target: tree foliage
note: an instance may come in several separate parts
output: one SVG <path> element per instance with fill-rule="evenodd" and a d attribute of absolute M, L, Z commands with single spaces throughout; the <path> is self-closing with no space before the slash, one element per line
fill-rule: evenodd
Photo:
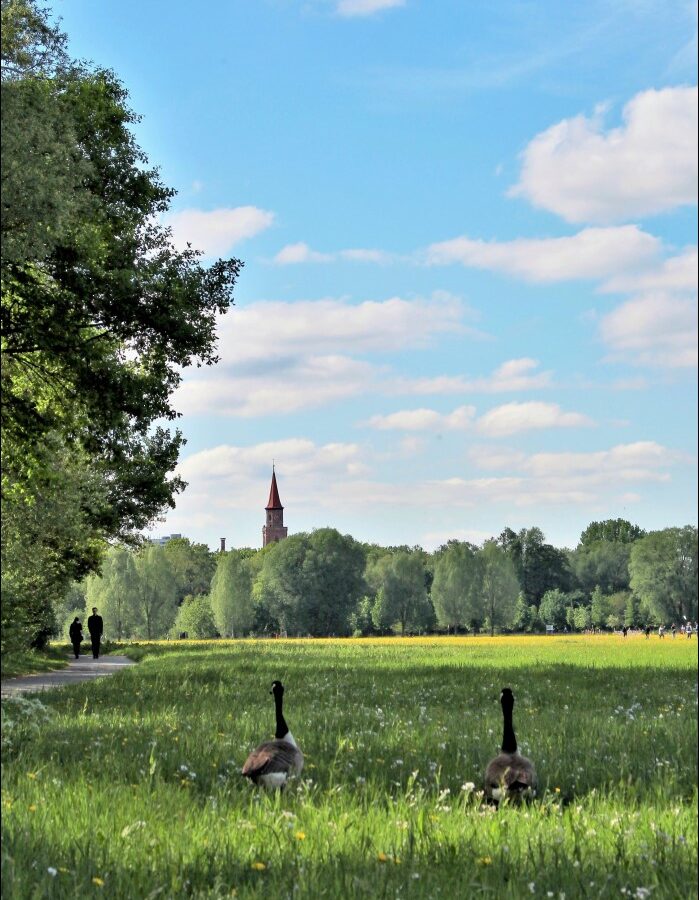
<path fill-rule="evenodd" d="M 633 545 L 629 565 L 632 589 L 642 602 L 660 623 L 681 622 L 685 619 L 697 620 L 697 590 L 698 586 L 697 569 L 697 527 L 686 526 L 682 528 L 670 528 L 648 534 Z"/>
<path fill-rule="evenodd" d="M 218 631 L 224 637 L 243 637 L 253 628 L 255 613 L 253 598 L 253 573 L 250 559 L 233 550 L 218 555 L 216 569 L 211 585 L 210 594 L 211 607 L 215 624 Z"/>
<path fill-rule="evenodd" d="M 450 542 L 441 553 L 435 566 L 431 596 L 438 622 L 449 629 L 468 625 L 478 618 L 482 572 L 477 549 L 470 544 L 459 542 Z"/>
<path fill-rule="evenodd" d="M 129 540 L 173 502 L 184 483 L 172 473 L 183 441 L 180 431 L 163 426 L 177 416 L 170 399 L 187 366 L 215 363 L 215 319 L 229 307 L 241 263 L 234 258 L 203 268 L 196 251 L 174 249 L 169 231 L 158 223 L 173 195 L 136 143 L 131 129 L 138 118 L 129 108 L 127 92 L 112 72 L 72 61 L 66 54 L 66 39 L 33 0 L 2 0 L 2 237 L 1 266 L 2 383 L 3 511 L 12 522 L 3 533 L 3 581 L 10 613 L 3 619 L 20 641 L 46 630 L 52 601 L 72 579 L 96 568 L 105 539 Z M 20 570 L 21 543 L 31 539 L 39 562 L 47 561 L 43 585 L 37 589 Z M 36 526 L 39 521 L 50 522 L 43 533 Z"/>
<path fill-rule="evenodd" d="M 508 555 L 495 540 L 486 541 L 480 553 L 482 570 L 482 581 L 481 592 L 483 612 L 488 621 L 492 635 L 496 627 L 509 627 L 512 621 L 520 587 L 513 564 Z"/>

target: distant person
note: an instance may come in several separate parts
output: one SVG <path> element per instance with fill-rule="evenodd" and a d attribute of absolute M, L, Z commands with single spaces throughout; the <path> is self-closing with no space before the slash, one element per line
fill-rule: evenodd
<path fill-rule="evenodd" d="M 671 626 L 671 630 L 672 638 L 674 639 L 676 636 L 676 624 L 674 623 L 673 622 Z"/>
<path fill-rule="evenodd" d="M 69 628 L 69 633 L 70 641 L 73 647 L 75 659 L 79 659 L 80 650 L 80 646 L 83 639 L 82 625 L 78 617 L 76 616 L 71 624 Z"/>
<path fill-rule="evenodd" d="M 691 622 L 688 622 L 686 628 L 686 635 L 688 639 L 691 639 L 692 633 L 692 626 Z"/>
<path fill-rule="evenodd" d="M 664 638 L 664 632 L 665 630 L 663 625 L 659 625 L 658 630 L 658 634 L 659 638 Z"/>
<path fill-rule="evenodd" d="M 645 633 L 646 639 L 649 639 L 651 632 L 651 628 L 648 624 L 645 629 Z"/>
<path fill-rule="evenodd" d="M 93 657 L 95 659 L 99 658 L 100 645 L 101 637 L 103 633 L 103 618 L 97 614 L 97 608 L 92 608 L 92 614 L 87 621 L 87 625 L 91 640 Z"/>
<path fill-rule="evenodd" d="M 622 634 L 624 638 L 626 638 L 628 633 L 628 628 L 625 624 L 622 628 Z"/>

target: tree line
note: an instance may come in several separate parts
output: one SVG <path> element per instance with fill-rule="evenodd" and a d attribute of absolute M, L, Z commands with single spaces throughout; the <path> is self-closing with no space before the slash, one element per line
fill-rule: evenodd
<path fill-rule="evenodd" d="M 688 526 L 647 533 L 623 519 L 591 523 L 573 551 L 548 545 L 540 528 L 506 530 L 480 547 L 453 539 L 430 554 L 419 547 L 383 547 L 358 541 L 329 527 L 294 535 L 260 550 L 245 549 L 216 552 L 181 537 L 161 546 L 149 543 L 137 550 L 122 545 L 108 550 L 100 572 L 71 587 L 54 605 L 57 633 L 64 633 L 70 620 L 97 605 L 104 617 L 107 637 L 114 639 L 178 637 L 181 633 L 193 638 L 263 636 L 357 636 L 424 633 L 541 632 L 546 626 L 573 631 L 678 623 L 697 617 L 697 528 Z"/>

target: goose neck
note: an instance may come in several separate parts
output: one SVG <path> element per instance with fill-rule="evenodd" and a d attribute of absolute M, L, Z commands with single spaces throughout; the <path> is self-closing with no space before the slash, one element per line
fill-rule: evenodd
<path fill-rule="evenodd" d="M 503 708 L 503 713 L 504 723 L 503 732 L 502 751 L 511 754 L 517 752 L 517 743 L 513 725 L 513 713 L 511 708 Z"/>
<path fill-rule="evenodd" d="M 281 694 L 275 694 L 276 727 L 275 736 L 276 739 L 283 739 L 288 734 L 289 730 L 283 715 L 283 699 Z"/>

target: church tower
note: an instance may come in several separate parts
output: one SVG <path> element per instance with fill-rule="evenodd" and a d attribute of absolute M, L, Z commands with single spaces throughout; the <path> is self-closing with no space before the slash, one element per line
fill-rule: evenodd
<path fill-rule="evenodd" d="M 283 507 L 280 501 L 277 485 L 276 476 L 273 465 L 273 472 L 269 496 L 266 508 L 266 524 L 262 527 L 263 548 L 269 544 L 277 542 L 287 537 L 288 530 L 283 523 Z"/>

